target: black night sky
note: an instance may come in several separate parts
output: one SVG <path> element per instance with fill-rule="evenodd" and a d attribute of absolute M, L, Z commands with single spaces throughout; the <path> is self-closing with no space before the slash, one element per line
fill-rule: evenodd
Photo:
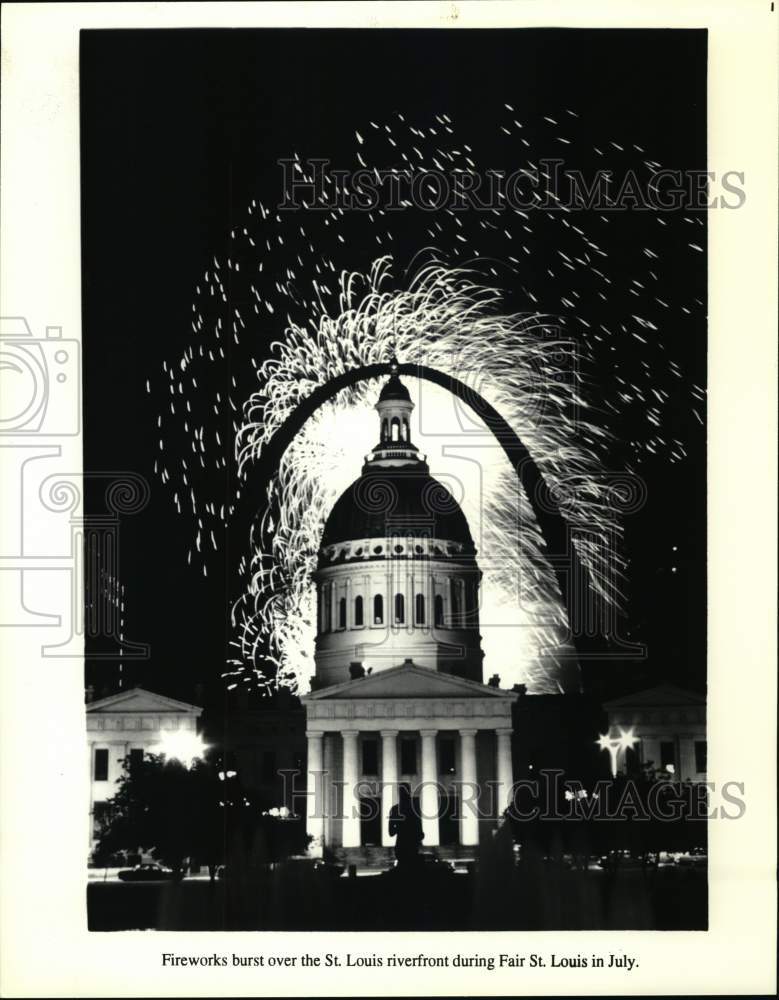
<path fill-rule="evenodd" d="M 147 508 L 121 521 L 119 575 L 125 590 L 125 637 L 151 646 L 151 660 L 138 668 L 125 663 L 126 678 L 165 693 L 191 699 L 197 683 L 219 678 L 225 655 L 227 599 L 235 570 L 228 550 L 221 570 L 205 579 L 186 563 L 192 525 L 176 513 L 169 490 L 154 473 L 158 404 L 145 383 L 189 344 L 194 289 L 213 257 L 228 255 L 230 232 L 254 197 L 274 206 L 282 198 L 280 159 L 293 156 L 330 158 L 334 166 L 354 167 L 355 133 L 402 112 L 410 121 L 428 122 L 445 110 L 479 151 L 478 169 L 505 168 L 515 155 L 509 135 L 496 126 L 495 115 L 508 103 L 526 124 L 535 151 L 561 157 L 586 173 L 603 167 L 602 142 L 637 143 L 650 159 L 674 169 L 706 169 L 706 34 L 702 31 L 549 30 L 521 31 L 85 31 L 81 38 L 82 213 L 85 459 L 90 514 L 103 513 L 103 493 L 89 484 L 88 473 L 132 471 L 147 478 L 152 494 Z M 684 238 L 662 265 L 661 307 L 677 309 L 660 330 L 665 354 L 649 351 L 642 342 L 625 336 L 610 354 L 612 341 L 593 341 L 601 390 L 611 395 L 619 362 L 668 392 L 662 434 L 685 443 L 686 459 L 672 463 L 663 447 L 635 454 L 631 443 L 647 437 L 647 402 L 632 399 L 615 420 L 620 441 L 612 456 L 613 468 L 630 460 L 648 484 L 648 503 L 625 524 L 630 570 L 629 637 L 649 646 L 648 664 L 624 666 L 622 689 L 667 679 L 683 687 L 705 688 L 706 619 L 705 401 L 694 401 L 690 387 L 706 385 L 706 255 L 689 252 Z M 523 281 L 507 289 L 516 308 L 534 308 L 524 297 L 531 288 L 543 309 L 559 308 L 559 292 L 545 271 L 556 249 L 540 231 L 529 238 L 534 264 Z M 649 244 L 658 225 L 653 212 L 635 211 L 616 221 L 625 260 L 611 258 L 612 277 L 623 267 L 627 287 L 638 248 Z M 420 221 L 409 214 L 395 220 L 395 259 L 408 263 L 419 250 Z M 584 295 L 576 306 L 594 321 L 617 331 L 626 306 Z M 668 228 L 706 246 L 705 214 L 681 210 L 668 216 Z M 571 146 L 544 146 L 543 116 L 559 121 L 567 109 L 576 109 Z M 377 250 L 356 234 L 339 249 L 338 267 L 365 268 Z M 92 658 L 87 673 L 100 694 L 116 682 L 116 664 Z M 582 211 L 572 225 L 595 226 L 594 212 Z M 670 357 L 682 374 L 672 379 L 664 365 Z M 675 308 L 699 300 L 698 310 Z"/>

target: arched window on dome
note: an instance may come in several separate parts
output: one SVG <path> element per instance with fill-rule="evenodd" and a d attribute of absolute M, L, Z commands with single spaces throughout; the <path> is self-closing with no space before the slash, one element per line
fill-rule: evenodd
<path fill-rule="evenodd" d="M 355 599 L 354 612 L 354 624 L 356 627 L 360 627 L 364 625 L 364 617 L 363 598 L 359 594 Z"/>
<path fill-rule="evenodd" d="M 345 597 L 341 597 L 338 602 L 338 629 L 346 629 L 346 620 L 347 616 L 346 613 L 347 609 Z"/>
<path fill-rule="evenodd" d="M 401 426 L 401 437 L 404 442 L 407 442 L 409 439 L 409 429 L 407 420 L 403 419 Z"/>
<path fill-rule="evenodd" d="M 374 596 L 373 603 L 373 616 L 375 625 L 379 625 L 383 624 L 383 619 L 384 615 L 383 608 L 383 597 L 380 593 Z"/>
<path fill-rule="evenodd" d="M 444 603 L 442 595 L 439 594 L 435 596 L 434 605 L 434 621 L 436 626 L 442 627 L 444 623 Z"/>
<path fill-rule="evenodd" d="M 468 627 L 475 628 L 478 620 L 479 608 L 479 586 L 478 581 L 471 581 L 468 586 L 468 592 L 469 594 L 467 612 L 468 612 Z"/>
<path fill-rule="evenodd" d="M 398 443 L 400 435 L 400 422 L 397 417 L 393 417 L 391 421 L 391 440 Z"/>
<path fill-rule="evenodd" d="M 395 610 L 395 624 L 403 624 L 405 621 L 405 604 L 404 595 L 401 593 L 397 593 L 394 600 Z"/>
<path fill-rule="evenodd" d="M 389 436 L 389 429 L 388 422 L 385 418 L 382 422 L 382 434 L 381 436 L 383 441 L 388 440 Z"/>
<path fill-rule="evenodd" d="M 453 578 L 450 581 L 450 620 L 453 625 L 461 624 L 460 619 L 461 604 L 460 599 L 460 581 Z"/>
<path fill-rule="evenodd" d="M 417 593 L 415 599 L 415 619 L 417 625 L 425 625 L 425 596 L 421 593 Z"/>

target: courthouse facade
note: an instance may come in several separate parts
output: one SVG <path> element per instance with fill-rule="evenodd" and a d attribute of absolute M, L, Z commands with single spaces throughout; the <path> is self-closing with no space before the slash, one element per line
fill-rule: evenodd
<path fill-rule="evenodd" d="M 428 466 L 410 437 L 410 417 L 414 403 L 396 374 L 382 388 L 378 402 L 379 443 L 366 459 L 360 476 L 336 502 L 324 527 L 316 574 L 318 621 L 313 690 L 302 699 L 306 710 L 308 797 L 307 828 L 315 855 L 329 850 L 356 861 L 367 851 L 388 854 L 394 842 L 387 821 L 401 785 L 406 785 L 422 816 L 424 847 L 453 847 L 460 856 L 472 855 L 507 806 L 512 779 L 512 704 L 518 695 L 499 689 L 497 676 L 484 685 L 479 616 L 480 573 L 476 560 L 476 550 L 466 518 L 449 491 L 430 475 Z"/>

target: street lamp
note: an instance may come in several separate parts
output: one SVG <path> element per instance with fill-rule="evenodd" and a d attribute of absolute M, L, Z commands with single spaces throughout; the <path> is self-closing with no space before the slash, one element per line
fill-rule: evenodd
<path fill-rule="evenodd" d="M 616 777 L 617 773 L 618 754 L 620 750 L 626 751 L 631 748 L 639 739 L 633 735 L 633 729 L 626 730 L 620 729 L 620 734 L 617 736 L 611 736 L 608 734 L 602 734 L 596 742 L 600 749 L 609 751 L 610 757 L 612 777 Z"/>

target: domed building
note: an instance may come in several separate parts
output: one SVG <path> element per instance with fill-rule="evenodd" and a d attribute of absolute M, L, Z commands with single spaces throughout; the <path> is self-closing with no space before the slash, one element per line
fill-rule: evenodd
<path fill-rule="evenodd" d="M 407 389 L 394 373 L 382 387 L 377 404 L 379 441 L 363 464 L 361 475 L 337 500 L 324 526 L 314 581 L 317 588 L 317 631 L 313 691 L 303 698 L 307 714 L 308 758 L 308 826 L 314 854 L 328 847 L 358 863 L 368 849 L 392 848 L 387 818 L 401 784 L 406 784 L 422 814 L 424 846 L 462 848 L 472 857 L 482 834 L 493 827 L 507 804 L 511 779 L 511 706 L 516 696 L 497 687 L 497 678 L 485 686 L 479 626 L 480 572 L 474 543 L 465 515 L 447 488 L 430 475 L 429 467 L 411 439 L 410 420 L 414 405 Z"/>
<path fill-rule="evenodd" d="M 318 592 L 318 634 L 316 646 L 316 678 L 321 685 L 349 680 L 349 665 L 358 663 L 372 672 L 390 668 L 407 659 L 423 667 L 477 681 L 483 679 L 478 616 L 479 572 L 474 544 L 465 516 L 447 488 L 430 476 L 429 468 L 410 439 L 409 420 L 413 406 L 408 391 L 396 375 L 383 386 L 376 408 L 379 414 L 380 438 L 375 450 L 367 457 L 360 477 L 339 497 L 324 527 L 316 576 Z"/>

